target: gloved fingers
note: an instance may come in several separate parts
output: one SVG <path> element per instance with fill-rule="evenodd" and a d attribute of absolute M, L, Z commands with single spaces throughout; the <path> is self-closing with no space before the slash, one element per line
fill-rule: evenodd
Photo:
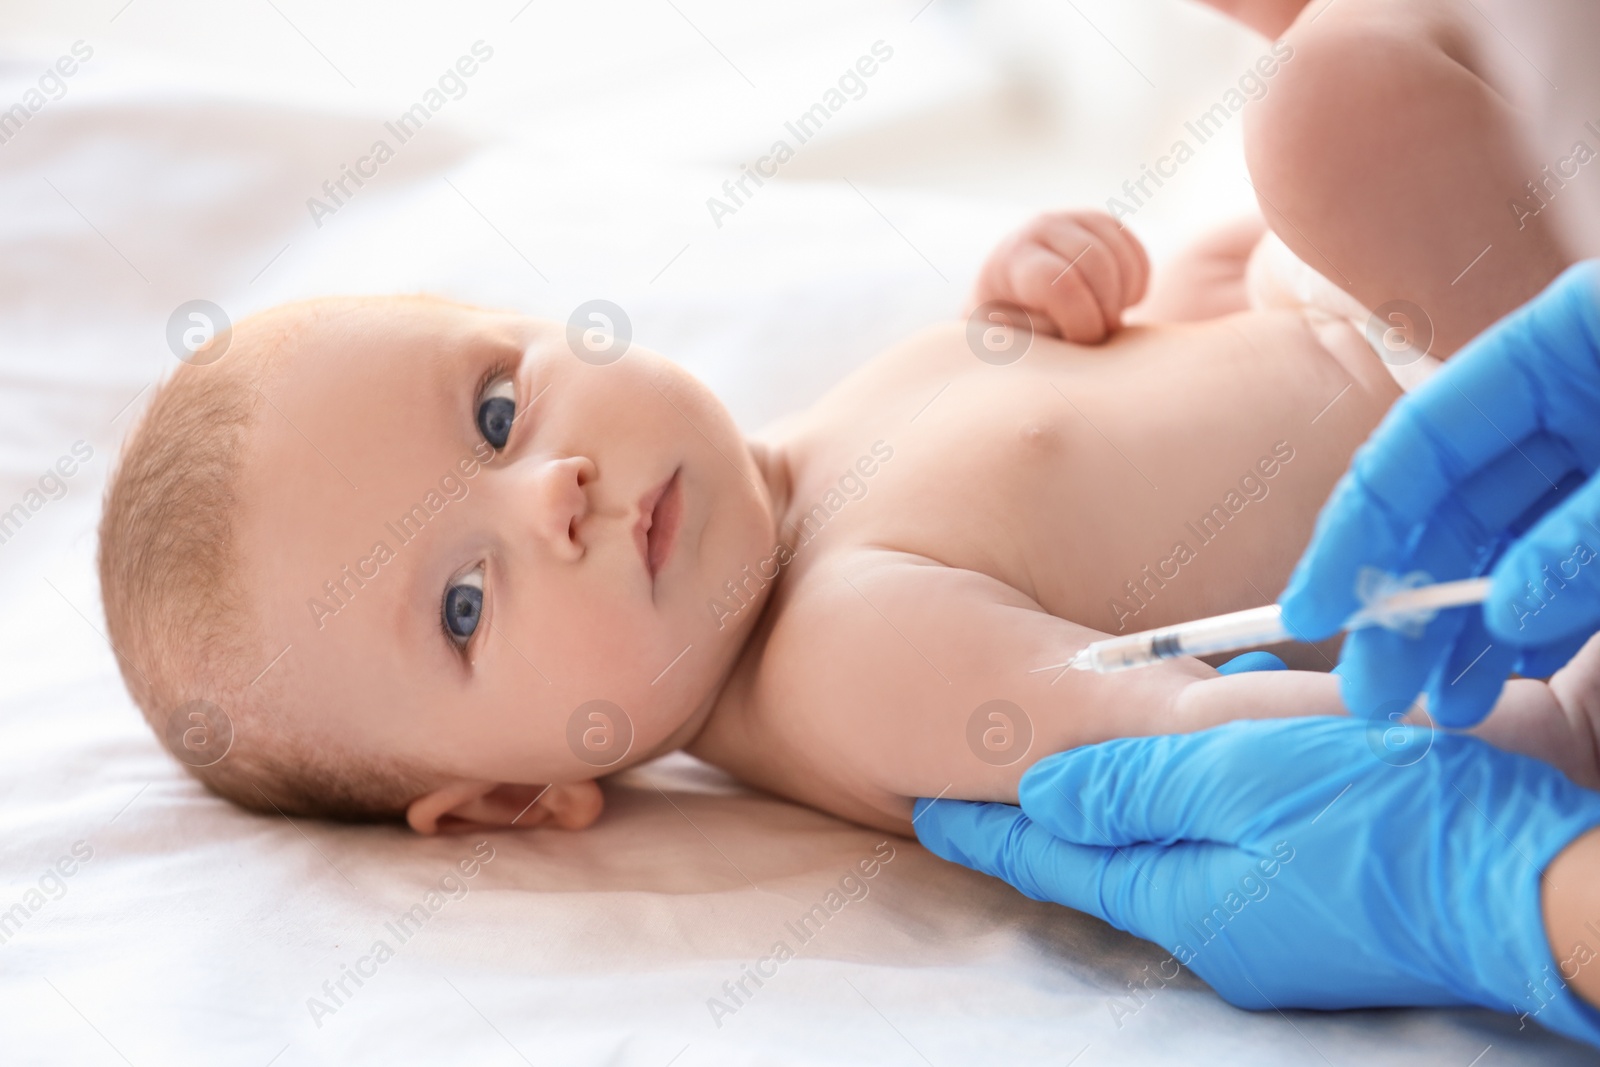
<path fill-rule="evenodd" d="M 1544 467 L 1566 470 L 1573 464 L 1571 446 L 1544 432 L 1541 396 L 1512 352 L 1496 352 L 1473 361 L 1460 354 L 1436 374 L 1426 387 L 1401 399 L 1352 461 L 1350 474 L 1359 480 L 1372 498 L 1386 505 L 1399 534 L 1427 523 L 1448 503 L 1464 506 L 1492 533 L 1506 525 L 1549 484 Z"/>
<path fill-rule="evenodd" d="M 1507 550 L 1493 569 L 1491 593 L 1485 607 L 1491 631 L 1504 640 L 1524 645 L 1543 644 L 1600 629 L 1600 476 L 1592 477 L 1549 512 Z"/>
<path fill-rule="evenodd" d="M 1568 446 L 1547 434 L 1535 434 L 1473 474 L 1412 533 L 1408 552 L 1392 573 L 1397 577 L 1419 569 L 1434 583 L 1479 575 L 1512 534 L 1533 523 L 1541 512 L 1563 496 L 1555 479 L 1571 474 L 1573 460 Z"/>
<path fill-rule="evenodd" d="M 1512 442 L 1528 435 L 1533 428 L 1517 433 L 1501 432 L 1476 404 L 1446 377 L 1446 372 L 1455 368 L 1453 359 L 1421 390 L 1404 396 L 1390 411 L 1370 440 L 1353 456 L 1350 472 L 1366 486 L 1369 493 L 1387 506 L 1397 527 L 1404 532 L 1426 521 L 1441 504 L 1456 495 L 1465 482 L 1509 450 Z"/>
<path fill-rule="evenodd" d="M 1090 846 L 1117 847 L 1148 843 L 1167 844 L 1183 840 L 1239 845 L 1277 800 L 1301 785 L 1314 768 L 1304 759 L 1293 758 L 1291 750 L 1321 757 L 1314 744 L 1335 724 L 1349 725 L 1347 718 L 1241 721 L 1190 734 L 1122 738 L 1047 756 L 1024 774 L 1018 787 L 1022 809 L 1039 825 L 1061 840 Z"/>
<path fill-rule="evenodd" d="M 1443 516 L 1450 515 L 1449 531 L 1476 553 L 1495 544 L 1508 532 L 1518 532 L 1534 524 L 1538 517 L 1582 483 L 1577 461 L 1570 444 L 1542 431 L 1512 444 L 1507 450 L 1463 482 L 1458 489 L 1428 520 L 1429 534 Z"/>
<path fill-rule="evenodd" d="M 914 803 L 913 826 L 921 843 L 942 858 L 994 876 L 1002 876 L 1005 849 L 1013 831 L 1030 822 L 1020 809 L 1014 805 L 921 798 Z"/>
<path fill-rule="evenodd" d="M 1600 265 L 1591 260 L 1568 269 L 1539 298 L 1507 318 L 1505 336 L 1496 338 L 1499 328 L 1493 328 L 1480 339 L 1515 357 L 1539 399 L 1541 424 L 1572 443 L 1588 472 L 1600 467 L 1600 422 L 1594 415 L 1600 408 L 1600 303 Z"/>
<path fill-rule="evenodd" d="M 1508 496 L 1498 466 L 1466 502 L 1447 497 L 1440 484 L 1439 463 L 1440 454 L 1453 454 L 1452 447 L 1409 418 L 1397 418 L 1398 406 L 1369 442 L 1360 448 L 1350 471 L 1341 479 L 1321 514 L 1309 548 L 1300 561 L 1280 599 L 1285 626 L 1301 641 L 1320 639 L 1338 630 L 1363 605 L 1357 594 L 1359 574 L 1368 567 L 1397 576 L 1421 567 L 1438 581 L 1470 575 L 1478 554 L 1461 549 L 1488 538 L 1474 511 L 1493 513 L 1490 501 Z M 1392 466 L 1409 469 L 1412 465 L 1433 467 L 1435 488 L 1427 508 L 1419 508 L 1398 483 L 1404 480 L 1386 472 Z M 1450 488 L 1465 488 L 1478 472 L 1462 470 Z M 1372 486 L 1374 476 L 1397 483 L 1384 492 Z M 1432 559 L 1418 560 L 1419 545 L 1425 550 L 1433 544 Z M 1501 441 L 1501 450 L 1511 451 L 1510 443 Z M 1437 546 L 1445 538 L 1453 544 Z"/>
<path fill-rule="evenodd" d="M 1310 548 L 1295 570 L 1281 599 L 1286 626 L 1301 640 L 1324 637 L 1362 606 L 1354 590 L 1361 570 L 1372 567 L 1398 576 L 1414 569 L 1424 569 L 1435 582 L 1472 576 L 1501 541 L 1502 534 L 1535 508 L 1547 507 L 1553 484 L 1572 469 L 1573 457 L 1567 444 L 1543 433 L 1519 442 L 1506 444 L 1505 450 L 1460 482 L 1452 496 L 1439 502 L 1433 512 L 1409 527 L 1354 473 L 1347 474 L 1324 509 Z"/>
<path fill-rule="evenodd" d="M 1412 417 L 1448 436 L 1463 472 L 1475 470 L 1500 453 L 1506 442 L 1520 441 L 1541 430 L 1551 430 L 1574 445 L 1591 467 L 1600 462 L 1600 436 L 1593 415 L 1600 403 L 1600 291 L 1596 287 L 1600 272 L 1592 262 L 1567 270 L 1538 297 L 1509 314 L 1465 346 L 1421 389 L 1400 401 Z M 1420 471 L 1424 497 L 1440 486 Z M 1447 493 L 1453 483 L 1443 483 Z"/>
<path fill-rule="evenodd" d="M 1349 634 L 1341 654 L 1341 694 L 1348 709 L 1358 717 L 1396 719 L 1426 686 L 1435 700 L 1443 694 L 1443 707 L 1429 710 L 1449 725 L 1463 725 L 1486 713 L 1499 689 L 1498 681 L 1483 680 L 1481 671 L 1453 687 L 1449 683 L 1464 672 L 1475 657 L 1497 642 L 1488 636 L 1478 639 L 1481 626 L 1464 640 L 1469 625 L 1484 614 L 1478 607 L 1443 610 L 1417 635 L 1376 625 Z M 1411 552 L 1399 570 L 1401 574 L 1419 570 L 1437 583 L 1480 574 L 1502 539 L 1499 531 L 1486 529 L 1483 521 L 1502 522 L 1498 509 L 1514 515 L 1539 496 L 1524 480 L 1504 485 L 1505 469 L 1498 461 L 1472 480 L 1472 491 L 1443 503 L 1414 539 Z M 1515 658 L 1502 651 L 1488 655 L 1489 670 L 1499 670 Z M 1560 450 L 1549 441 L 1531 445 L 1532 451 L 1547 461 Z M 1465 658 L 1451 659 L 1459 651 Z"/>
<path fill-rule="evenodd" d="M 1464 728 L 1477 724 L 1490 712 L 1521 653 L 1521 649 L 1488 634 L 1481 610 L 1461 609 L 1466 618 L 1459 634 L 1429 684 L 1429 715 L 1440 725 L 1452 728 Z"/>
<path fill-rule="evenodd" d="M 940 857 L 1003 880 L 1030 898 L 1064 905 L 1149 939 L 1170 940 L 1174 915 L 1192 910 L 1181 903 L 1197 892 L 1204 894 L 1211 883 L 1205 863 L 1213 855 L 1238 855 L 1214 845 L 1137 845 L 1103 848 L 1074 844 L 1060 839 L 1010 805 L 919 800 L 916 825 L 921 842 Z"/>
<path fill-rule="evenodd" d="M 1350 632 L 1341 651 L 1341 696 L 1350 713 L 1365 719 L 1397 719 L 1420 693 L 1459 637 L 1469 615 L 1479 609 L 1448 609 L 1437 614 L 1416 636 L 1404 629 L 1371 626 Z M 1438 582 L 1472 575 L 1484 552 L 1477 542 L 1483 537 L 1475 519 L 1456 501 L 1446 502 L 1418 537 L 1414 549 L 1397 573 L 1422 571 Z"/>
<path fill-rule="evenodd" d="M 1552 431 L 1589 470 L 1600 464 L 1600 360 L 1600 314 L 1596 289 L 1600 268 L 1590 262 L 1568 270 L 1538 298 L 1491 328 L 1451 359 L 1425 387 L 1399 401 L 1361 449 L 1320 516 L 1312 542 L 1280 600 L 1288 627 L 1314 639 L 1331 634 L 1356 606 L 1348 591 L 1362 565 L 1397 571 L 1411 533 L 1477 473 L 1499 463 L 1523 441 L 1542 431 Z"/>
<path fill-rule="evenodd" d="M 914 825 L 920 841 L 931 851 L 945 859 L 1004 880 L 1032 899 L 1059 903 L 1110 921 L 1100 904 L 1099 881 L 1112 850 L 1071 844 L 1057 839 L 1018 808 L 1007 804 L 918 800 Z"/>
<path fill-rule="evenodd" d="M 1356 594 L 1356 575 L 1362 566 L 1375 566 L 1386 571 L 1397 572 L 1406 555 L 1413 522 L 1396 514 L 1385 502 L 1373 495 L 1353 470 L 1343 475 L 1320 514 L 1308 550 L 1298 563 L 1279 599 L 1284 625 L 1301 642 L 1320 640 L 1338 631 L 1345 620 L 1362 606 Z M 1363 449 L 1375 447 L 1371 441 Z"/>
<path fill-rule="evenodd" d="M 1444 610 L 1427 625 L 1419 639 L 1377 625 L 1349 632 L 1341 651 L 1339 671 L 1341 699 L 1352 715 L 1367 720 L 1396 719 L 1412 704 L 1463 628 L 1468 609 Z"/>
<path fill-rule="evenodd" d="M 1288 669 L 1286 663 L 1278 656 L 1270 652 L 1258 650 L 1241 654 L 1220 665 L 1217 669 L 1219 674 L 1228 675 L 1261 671 L 1276 671 Z"/>

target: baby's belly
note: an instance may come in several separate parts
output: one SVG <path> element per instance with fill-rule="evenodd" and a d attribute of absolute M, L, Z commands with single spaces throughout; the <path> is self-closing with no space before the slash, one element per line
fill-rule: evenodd
<path fill-rule="evenodd" d="M 1030 594 L 1052 613 L 1106 633 L 1124 633 L 1268 602 L 1276 598 L 1310 536 L 1318 511 L 1359 446 L 1400 391 L 1350 327 L 1332 327 L 1321 339 L 1296 312 L 1249 313 L 1193 326 L 1126 331 L 1109 345 L 1085 349 L 1039 338 L 1023 361 L 1007 367 L 963 367 L 973 359 L 959 336 L 925 334 L 921 355 L 934 370 L 925 392 L 948 380 L 938 399 L 904 426 L 885 418 L 880 434 L 895 441 L 897 470 L 862 515 L 863 531 L 872 541 L 992 575 Z"/>

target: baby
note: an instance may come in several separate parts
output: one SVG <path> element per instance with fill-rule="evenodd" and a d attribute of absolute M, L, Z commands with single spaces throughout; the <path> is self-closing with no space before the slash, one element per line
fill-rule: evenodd
<path fill-rule="evenodd" d="M 595 778 L 681 748 L 759 786 L 863 823 L 905 832 L 916 795 L 1014 801 L 1019 774 L 1046 753 L 1107 738 L 1198 729 L 1238 717 L 1341 712 L 1335 678 L 1301 670 L 1225 676 L 1192 659 L 1109 677 L 1050 669 L 1091 639 L 1266 602 L 1282 585 L 1334 480 L 1400 389 L 1351 323 L 1307 310 L 1238 311 L 1199 323 L 1116 327 L 1145 289 L 1145 256 L 1133 236 L 1099 215 L 1051 216 L 995 254 L 977 294 L 1056 266 L 1051 241 L 1089 250 L 1059 283 L 1084 316 L 1056 327 L 1111 336 L 1096 346 L 1005 330 L 983 319 L 931 328 L 870 362 L 810 409 L 746 442 L 711 393 L 671 362 L 635 346 L 613 362 L 551 323 L 424 298 L 336 298 L 281 307 L 242 323 L 219 363 L 184 366 L 160 391 L 128 444 L 107 500 L 100 559 L 107 614 L 127 682 L 154 727 L 177 746 L 201 701 L 226 712 L 233 738 L 214 763 L 179 752 L 215 790 L 255 809 L 360 818 L 401 816 L 423 834 L 484 824 L 586 826 L 602 808 Z M 1559 689 L 1520 681 L 1500 714 L 1565 728 Z"/>
<path fill-rule="evenodd" d="M 551 323 L 424 298 L 334 298 L 281 307 L 240 324 L 220 362 L 182 367 L 160 390 L 128 443 L 107 498 L 99 559 L 108 622 L 125 679 L 152 726 L 212 789 L 253 809 L 344 818 L 403 818 L 421 834 L 497 826 L 587 826 L 603 807 L 598 778 L 681 748 L 755 785 L 865 824 L 908 833 L 914 796 L 1014 801 L 1021 772 L 1050 752 L 1120 736 L 1196 730 L 1238 717 L 1342 713 L 1335 678 L 1313 670 L 1224 675 L 1192 659 L 1107 678 L 1058 668 L 1090 639 L 1269 602 L 1285 581 L 1337 476 L 1400 390 L 1355 321 L 1287 300 L 1244 299 L 1260 222 L 1233 227 L 1177 260 L 1143 303 L 1149 267 L 1141 245 L 1107 216 L 1048 215 L 999 248 L 981 273 L 971 320 L 927 329 L 864 366 L 814 406 L 746 441 L 713 395 L 676 365 L 635 345 L 622 353 Z M 1483 732 L 1596 784 L 1588 654 L 1550 682 L 1513 681 Z M 1510 257 L 1484 266 L 1508 311 L 1534 269 Z M 1397 253 L 1387 247 L 1343 267 L 1361 304 L 1382 287 L 1365 268 Z M 1434 324 L 1445 341 L 1463 333 L 1453 306 L 1440 305 Z"/>

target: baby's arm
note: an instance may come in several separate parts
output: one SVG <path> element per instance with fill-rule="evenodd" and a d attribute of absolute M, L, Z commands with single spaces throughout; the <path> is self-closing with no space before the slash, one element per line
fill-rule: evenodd
<path fill-rule="evenodd" d="M 1346 714 L 1332 674 L 1289 670 L 1223 675 L 1195 659 L 1175 659 L 1145 669 L 1107 676 L 1055 669 L 1086 643 L 1106 635 L 1050 614 L 1029 596 L 994 578 L 903 553 L 875 551 L 843 557 L 803 583 L 776 623 L 765 650 L 757 695 L 774 738 L 757 742 L 779 753 L 747 777 L 776 792 L 856 821 L 906 833 L 916 796 L 1016 802 L 1018 781 L 1031 765 L 1050 753 L 1121 737 L 1193 732 L 1238 719 Z M 1595 743 L 1600 715 L 1600 642 L 1599 637 L 1549 682 L 1512 680 L 1491 716 L 1473 732 L 1500 747 L 1551 762 L 1579 784 L 1600 789 Z M 1373 744 L 1386 743 L 1378 723 Z"/>
<path fill-rule="evenodd" d="M 764 654 L 758 700 L 783 752 L 783 765 L 760 784 L 837 814 L 903 832 L 907 829 L 913 797 L 926 796 L 1015 802 L 1021 773 L 1046 754 L 1113 738 L 1198 730 L 1237 718 L 1342 714 L 1336 678 L 1318 673 L 1285 672 L 1223 676 L 1197 660 L 1182 659 L 1115 676 L 1051 669 L 1101 633 L 1049 614 L 1034 599 L 994 578 L 901 553 L 874 551 L 844 558 L 806 577 L 776 622 Z"/>
<path fill-rule="evenodd" d="M 1505 749 L 1536 757 L 1554 765 L 1580 786 L 1600 790 L 1600 754 L 1595 750 L 1600 733 L 1600 638 L 1591 639 L 1568 664 L 1546 681 L 1531 679 L 1510 679 L 1489 717 L 1471 732 Z"/>
<path fill-rule="evenodd" d="M 1266 231 L 1265 221 L 1257 214 L 1232 221 L 1206 233 L 1156 268 L 1147 297 L 1125 316 L 1127 322 L 1150 323 L 1200 322 L 1249 309 L 1250 305 L 1245 279 L 1251 255 Z"/>
<path fill-rule="evenodd" d="M 1170 323 L 1203 321 L 1249 309 L 1245 277 L 1250 256 L 1266 230 L 1266 222 L 1258 215 L 1242 217 L 1207 232 L 1158 267 L 1152 280 L 1147 258 L 1136 237 L 1121 225 L 1094 211 L 1043 214 L 996 246 L 981 272 L 971 300 L 973 307 L 993 300 L 1006 309 L 1019 308 L 1027 313 L 1034 329 L 1081 345 L 1099 342 L 1125 323 Z"/>
<path fill-rule="evenodd" d="M 1489 717 L 1469 732 L 1505 750 L 1540 759 L 1558 768 L 1578 785 L 1600 791 L 1600 639 L 1591 640 L 1570 663 L 1548 680 L 1515 678 L 1508 681 Z M 1293 671 L 1273 671 L 1217 677 L 1187 685 L 1180 696 L 1176 730 L 1197 730 L 1226 719 L 1286 716 L 1300 714 L 1345 714 L 1339 699 L 1334 675 Z M 1374 724 L 1375 753 L 1383 754 L 1385 722 Z M 1276 710 L 1295 701 L 1311 710 Z M 1426 716 L 1416 714 L 1405 721 L 1427 722 Z"/>

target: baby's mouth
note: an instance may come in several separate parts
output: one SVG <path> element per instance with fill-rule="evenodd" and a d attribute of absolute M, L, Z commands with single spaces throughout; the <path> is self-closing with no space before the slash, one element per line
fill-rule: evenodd
<path fill-rule="evenodd" d="M 680 468 L 675 470 L 666 481 L 645 495 L 640 504 L 640 519 L 635 531 L 635 537 L 648 572 L 653 580 L 668 560 L 673 549 L 682 513 L 682 491 L 679 478 Z"/>

